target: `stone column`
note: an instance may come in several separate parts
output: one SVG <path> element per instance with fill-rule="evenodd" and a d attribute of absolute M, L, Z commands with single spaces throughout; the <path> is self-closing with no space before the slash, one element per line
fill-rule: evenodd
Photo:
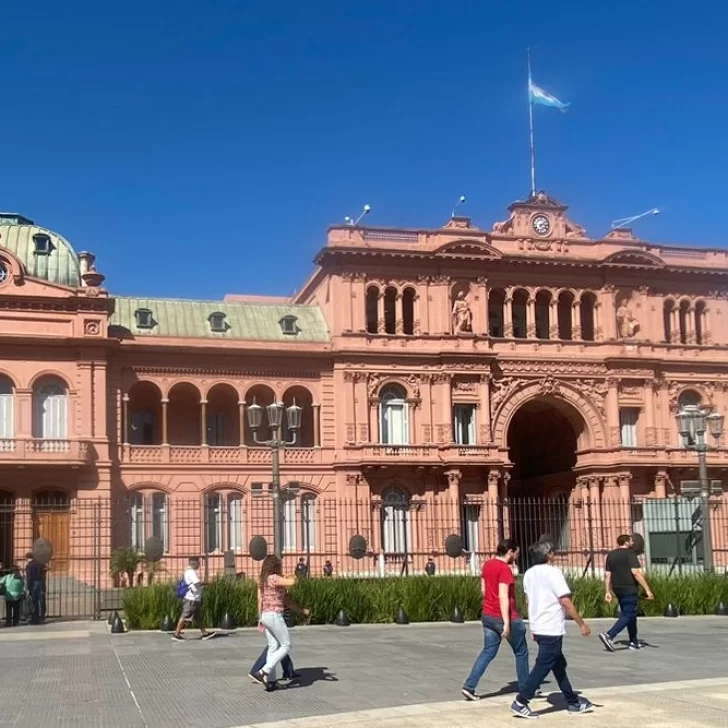
<path fill-rule="evenodd" d="M 479 409 L 479 421 L 478 444 L 483 445 L 492 443 L 490 400 L 490 374 L 483 374 L 480 376 Z"/>
<path fill-rule="evenodd" d="M 162 409 L 162 445 L 166 446 L 169 445 L 168 438 L 168 399 L 164 397 L 161 401 Z"/>
<path fill-rule="evenodd" d="M 602 302 L 596 301 L 594 305 L 594 341 L 601 341 L 604 339 L 604 335 L 602 319 Z"/>
<path fill-rule="evenodd" d="M 512 289 L 508 288 L 506 292 L 504 300 L 503 310 L 504 324 L 504 338 L 512 338 L 514 334 L 513 330 Z"/>
<path fill-rule="evenodd" d="M 429 286 L 430 278 L 427 276 L 422 276 L 418 278 L 418 309 L 417 313 L 420 321 L 420 333 L 424 335 L 429 334 L 431 329 L 429 305 L 430 303 L 430 293 Z"/>
<path fill-rule="evenodd" d="M 576 300 L 572 303 L 571 310 L 571 318 L 572 340 L 581 340 L 580 310 L 580 303 Z M 596 339 L 596 319 L 594 322 L 595 334 Z"/>
<path fill-rule="evenodd" d="M 461 529 L 460 516 L 460 484 L 462 477 L 461 470 L 453 469 L 445 472 L 448 484 L 448 496 L 450 503 L 450 514 L 451 522 L 450 527 L 445 529 L 447 533 L 460 533 Z"/>
<path fill-rule="evenodd" d="M 124 394 L 122 397 L 122 444 L 126 446 L 129 444 L 129 403 L 130 399 L 128 394 Z"/>
<path fill-rule="evenodd" d="M 712 337 L 710 327 L 709 318 L 709 314 L 710 310 L 706 306 L 703 310 L 701 314 L 702 320 L 702 344 L 707 345 L 712 344 Z"/>
<path fill-rule="evenodd" d="M 395 299 L 395 334 L 404 334 L 404 321 L 403 298 L 403 293 L 398 292 Z"/>
<path fill-rule="evenodd" d="M 384 290 L 380 290 L 377 300 L 377 333 L 381 334 L 385 333 L 385 312 L 384 301 L 385 297 Z"/>
<path fill-rule="evenodd" d="M 609 430 L 609 447 L 618 447 L 620 444 L 619 406 L 618 399 L 618 380 L 614 377 L 607 377 L 607 384 L 608 388 L 607 395 L 607 422 Z"/>
<path fill-rule="evenodd" d="M 313 418 L 313 447 L 321 447 L 320 434 L 320 404 L 312 404 Z"/>
<path fill-rule="evenodd" d="M 643 384 L 645 403 L 645 446 L 652 447 L 656 446 L 658 439 L 655 424 L 654 394 L 652 381 L 648 381 Z"/>
<path fill-rule="evenodd" d="M 670 313 L 671 325 L 671 343 L 680 343 L 680 317 L 678 304 L 676 303 L 673 307 Z"/>
<path fill-rule="evenodd" d="M 245 446 L 245 402 L 240 400 L 238 404 L 239 408 L 239 446 L 241 447 Z"/>
<path fill-rule="evenodd" d="M 603 339 L 608 340 L 617 338 L 616 308 L 615 305 L 615 286 L 608 284 L 602 288 L 600 299 L 604 309 L 608 312 L 608 316 L 602 316 L 601 323 L 603 331 Z"/>
<path fill-rule="evenodd" d="M 654 478 L 654 494 L 656 498 L 660 498 L 662 499 L 666 498 L 666 491 L 667 473 L 664 471 L 658 471 Z"/>
<path fill-rule="evenodd" d="M 417 422 L 416 411 L 418 402 L 414 399 L 407 399 L 408 415 L 408 444 L 418 444 L 419 440 L 417 430 Z"/>
<path fill-rule="evenodd" d="M 476 282 L 474 295 L 473 318 L 473 331 L 476 335 L 485 336 L 489 335 L 488 306 L 488 295 L 487 278 L 483 277 L 477 277 Z"/>
<path fill-rule="evenodd" d="M 202 399 L 200 404 L 201 420 L 201 446 L 208 446 L 207 435 L 207 401 Z"/>
<path fill-rule="evenodd" d="M 436 439 L 433 426 L 433 413 L 432 409 L 433 395 L 433 375 L 425 374 L 422 379 L 424 391 L 423 398 L 422 415 L 421 422 L 422 434 L 421 439 L 424 444 L 432 444 Z"/>
<path fill-rule="evenodd" d="M 631 473 L 621 473 L 619 476 L 619 483 L 620 501 L 622 517 L 620 524 L 620 533 L 631 533 L 632 529 L 631 498 L 631 491 L 630 482 L 632 478 Z"/>
<path fill-rule="evenodd" d="M 618 477 L 611 475 L 604 479 L 602 502 L 602 515 L 604 526 L 604 536 L 607 548 L 612 548 L 616 547 L 616 541 L 618 536 L 622 533 L 621 526 L 623 516 Z"/>
<path fill-rule="evenodd" d="M 689 344 L 696 344 L 695 316 L 695 309 L 692 305 L 687 311 L 686 320 L 686 342 Z"/>
<path fill-rule="evenodd" d="M 526 332 L 527 338 L 531 339 L 536 337 L 535 301 L 535 298 L 530 297 L 527 299 L 526 318 Z"/>
<path fill-rule="evenodd" d="M 559 328 L 558 305 L 558 299 L 552 295 L 549 307 L 549 338 L 559 340 Z"/>
<path fill-rule="evenodd" d="M 352 313 L 351 320 L 353 331 L 361 333 L 366 332 L 366 287 L 365 276 L 362 274 L 355 274 L 352 279 Z"/>
<path fill-rule="evenodd" d="M 491 468 L 487 474 L 487 497 L 484 504 L 486 533 L 485 536 L 486 540 L 483 550 L 494 551 L 500 539 L 499 524 L 500 517 L 499 504 L 500 495 L 499 490 L 501 473 L 499 469 Z"/>
<path fill-rule="evenodd" d="M 602 522 L 600 488 L 600 477 L 591 477 L 589 480 L 589 498 L 591 510 L 591 520 L 592 534 L 590 542 L 596 552 L 604 548 L 602 537 Z"/>

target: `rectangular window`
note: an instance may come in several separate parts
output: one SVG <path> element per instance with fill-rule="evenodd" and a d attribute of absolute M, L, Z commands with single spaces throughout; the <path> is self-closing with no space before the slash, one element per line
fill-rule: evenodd
<path fill-rule="evenodd" d="M 392 445 L 404 445 L 408 443 L 408 435 L 407 406 L 405 402 L 399 403 L 385 402 L 382 406 L 381 426 L 382 432 L 382 443 Z"/>
<path fill-rule="evenodd" d="M 164 551 L 167 552 L 169 548 L 168 531 L 169 520 L 168 515 L 167 496 L 163 493 L 154 493 L 152 497 L 152 536 L 161 540 L 164 546 Z"/>
<path fill-rule="evenodd" d="M 315 536 L 315 511 L 316 501 L 314 496 L 304 496 L 301 500 L 301 507 L 302 547 L 306 552 L 315 551 L 316 547 Z"/>
<path fill-rule="evenodd" d="M 283 501 L 282 514 L 283 551 L 294 551 L 297 549 L 296 528 L 296 517 L 297 513 L 295 497 L 289 497 Z"/>
<path fill-rule="evenodd" d="M 0 439 L 5 439 L 10 440 L 14 437 L 13 424 L 13 391 L 6 393 L 0 393 Z M 0 450 L 2 448 L 0 443 Z"/>
<path fill-rule="evenodd" d="M 472 445 L 476 444 L 476 422 L 475 418 L 476 412 L 476 405 L 455 405 L 453 409 L 453 418 L 454 440 L 458 445 Z"/>
<path fill-rule="evenodd" d="M 620 425 L 621 445 L 624 447 L 637 447 L 637 423 L 639 410 L 635 408 L 620 408 Z"/>
<path fill-rule="evenodd" d="M 154 416 L 153 412 L 147 411 L 136 411 L 131 413 L 131 429 L 130 436 L 131 444 L 138 445 L 150 445 L 154 443 L 153 437 L 154 423 Z"/>
<path fill-rule="evenodd" d="M 243 549 L 243 518 L 242 497 L 235 495 L 230 495 L 228 502 L 228 549 L 240 553 Z"/>
<path fill-rule="evenodd" d="M 130 500 L 131 540 L 130 547 L 140 550 L 144 550 L 145 538 L 144 505 L 144 495 L 137 493 L 132 496 Z"/>
<path fill-rule="evenodd" d="M 224 446 L 226 443 L 226 416 L 222 413 L 212 413 L 207 415 L 207 443 L 211 446 Z"/>
<path fill-rule="evenodd" d="M 477 552 L 480 550 L 479 541 L 479 522 L 481 510 L 481 506 L 474 504 L 464 504 L 462 511 L 462 532 L 464 537 L 463 546 L 464 550 L 470 552 Z"/>
<path fill-rule="evenodd" d="M 205 549 L 208 553 L 222 550 L 222 502 L 219 494 L 211 494 L 206 497 L 205 516 Z"/>

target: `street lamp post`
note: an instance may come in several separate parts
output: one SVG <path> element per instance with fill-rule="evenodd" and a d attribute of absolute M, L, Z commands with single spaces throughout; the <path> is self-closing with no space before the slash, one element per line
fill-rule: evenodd
<path fill-rule="evenodd" d="M 281 403 L 274 402 L 264 408 L 254 402 L 247 407 L 248 423 L 253 435 L 254 442 L 259 445 L 270 447 L 272 456 L 272 493 L 274 520 L 274 552 L 277 557 L 282 558 L 282 528 L 280 490 L 280 451 L 287 446 L 291 446 L 296 444 L 301 423 L 303 409 L 294 403 L 287 408 Z M 262 424 L 264 409 L 266 410 L 268 425 L 272 434 L 272 438 L 268 440 L 260 440 L 257 433 Z M 280 433 L 284 410 L 288 427 L 291 434 L 291 441 L 281 440 Z"/>
<path fill-rule="evenodd" d="M 684 405 L 676 416 L 679 434 L 683 437 L 687 447 L 698 453 L 702 524 L 703 530 L 704 569 L 707 573 L 713 571 L 712 531 L 710 513 L 710 483 L 708 477 L 706 457 L 709 447 L 705 440 L 706 431 L 710 432 L 717 444 L 723 433 L 724 415 L 714 412 L 710 413 L 698 405 Z"/>

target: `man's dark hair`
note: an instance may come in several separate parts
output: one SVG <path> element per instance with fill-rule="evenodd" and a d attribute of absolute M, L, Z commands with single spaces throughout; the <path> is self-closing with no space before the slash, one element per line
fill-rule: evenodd
<path fill-rule="evenodd" d="M 629 542 L 632 538 L 632 536 L 628 534 L 623 534 L 619 536 L 618 535 L 617 542 L 618 546 L 623 546 Z"/>
<path fill-rule="evenodd" d="M 531 559 L 533 565 L 545 564 L 548 563 L 548 555 L 554 551 L 554 547 L 552 542 L 547 540 L 540 540 L 529 548 Z"/>
<path fill-rule="evenodd" d="M 515 541 L 510 538 L 506 538 L 501 541 L 497 546 L 496 553 L 499 557 L 505 556 L 508 551 L 516 551 L 518 547 Z"/>
<path fill-rule="evenodd" d="M 27 552 L 25 555 L 25 558 L 28 559 L 32 559 L 34 558 L 32 553 L 31 552 Z"/>
<path fill-rule="evenodd" d="M 199 564 L 200 562 L 200 557 L 196 556 L 191 556 L 189 559 L 188 563 L 191 565 L 195 563 Z"/>

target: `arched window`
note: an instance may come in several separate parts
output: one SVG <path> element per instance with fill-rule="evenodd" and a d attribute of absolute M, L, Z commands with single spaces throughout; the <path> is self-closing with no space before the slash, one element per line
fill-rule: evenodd
<path fill-rule="evenodd" d="M 574 303 L 574 295 L 568 291 L 564 291 L 559 294 L 557 307 L 558 327 L 558 337 L 562 340 L 572 340 L 573 336 L 572 323 L 572 311 Z"/>
<path fill-rule="evenodd" d="M 663 309 L 664 342 L 668 343 L 672 342 L 675 333 L 673 330 L 673 320 L 674 302 L 669 299 L 664 302 Z"/>
<path fill-rule="evenodd" d="M 167 495 L 158 491 L 142 492 L 138 491 L 131 494 L 129 500 L 130 545 L 140 550 L 144 549 L 146 540 L 151 537 L 158 539 L 162 542 L 165 553 L 169 548 L 169 525 Z"/>
<path fill-rule="evenodd" d="M 511 306 L 512 310 L 513 334 L 515 338 L 527 338 L 527 317 L 528 293 L 523 290 L 519 290 L 514 293 Z"/>
<path fill-rule="evenodd" d="M 382 444 L 395 445 L 403 445 L 409 443 L 408 406 L 406 400 L 406 394 L 402 386 L 392 385 L 383 389 L 380 395 L 380 440 Z"/>
<path fill-rule="evenodd" d="M 547 291 L 542 290 L 537 293 L 535 300 L 535 327 L 537 339 L 549 339 L 550 331 L 550 316 L 551 294 Z"/>
<path fill-rule="evenodd" d="M 392 287 L 388 287 L 385 292 L 384 301 L 384 323 L 385 333 L 390 334 L 396 334 L 396 311 L 397 291 Z"/>
<path fill-rule="evenodd" d="M 9 450 L 13 450 L 14 424 L 14 406 L 13 385 L 9 378 L 0 375 L 0 451 Z"/>
<path fill-rule="evenodd" d="M 504 308 L 505 294 L 502 290 L 494 289 L 489 292 L 488 301 L 488 328 L 490 337 L 499 338 L 504 337 Z"/>
<path fill-rule="evenodd" d="M 411 552 L 410 526 L 409 519 L 409 496 L 400 488 L 392 487 L 385 491 L 382 498 L 382 514 L 381 533 L 382 547 L 385 554 L 406 554 Z"/>
<path fill-rule="evenodd" d="M 595 311 L 597 303 L 596 296 L 590 292 L 582 294 L 579 307 L 580 319 L 581 339 L 584 341 L 595 341 Z"/>
<path fill-rule="evenodd" d="M 403 334 L 408 335 L 414 335 L 414 328 L 415 314 L 414 310 L 416 294 L 414 289 L 410 288 L 406 288 L 403 293 L 402 300 Z"/>
<path fill-rule="evenodd" d="M 36 383 L 33 394 L 33 437 L 51 441 L 63 441 L 67 439 L 68 425 L 68 394 L 66 386 L 62 381 L 55 379 L 47 379 Z"/>
<path fill-rule="evenodd" d="M 366 329 L 369 334 L 378 334 L 378 307 L 379 291 L 375 286 L 371 286 L 367 289 L 366 296 Z"/>
<path fill-rule="evenodd" d="M 204 532 L 206 553 L 219 553 L 229 550 L 239 552 L 243 551 L 244 535 L 244 523 L 242 494 L 235 492 L 230 493 L 218 492 L 212 492 L 205 495 L 205 523 Z"/>
<path fill-rule="evenodd" d="M 700 407 L 702 403 L 702 398 L 698 393 L 692 390 L 685 390 L 680 395 L 678 399 L 678 411 L 688 407 Z M 680 447 L 690 447 L 704 442 L 705 438 L 705 433 L 699 434 L 692 432 L 686 436 L 679 434 Z"/>
<path fill-rule="evenodd" d="M 695 343 L 699 345 L 703 345 L 707 343 L 705 337 L 705 330 L 704 321 L 706 314 L 706 304 L 702 301 L 698 301 L 695 305 Z"/>

